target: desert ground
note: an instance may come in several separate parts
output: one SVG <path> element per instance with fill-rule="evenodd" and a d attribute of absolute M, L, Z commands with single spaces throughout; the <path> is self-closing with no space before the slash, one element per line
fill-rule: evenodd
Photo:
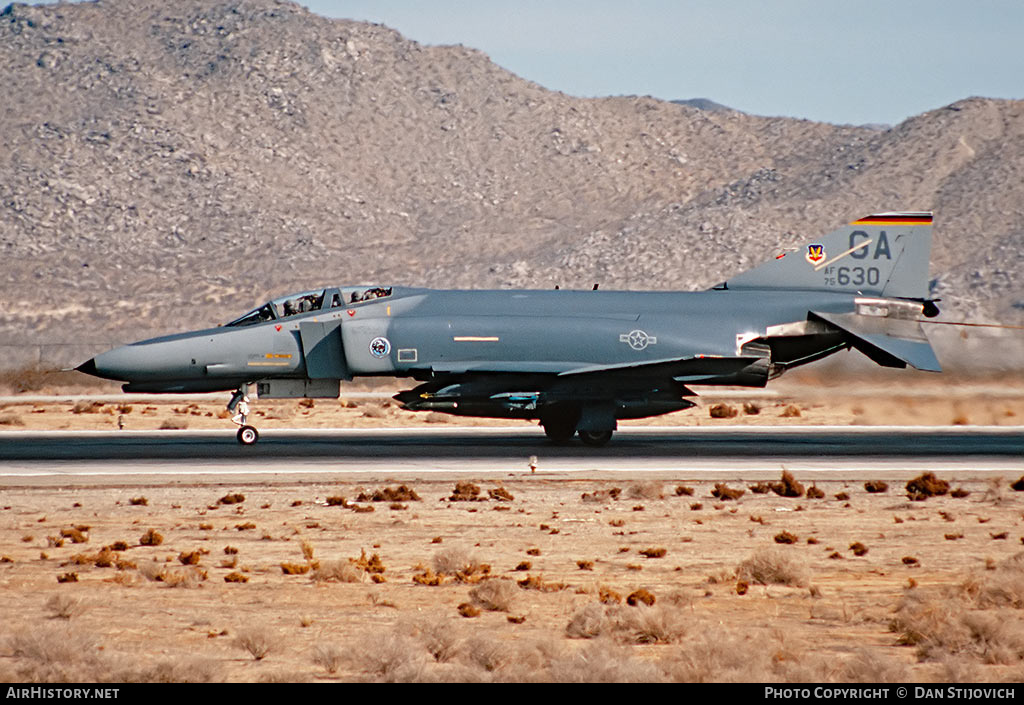
<path fill-rule="evenodd" d="M 157 478 L 69 486 L 58 478 L 0 490 L 0 680 L 13 681 L 842 681 L 1021 681 L 1024 674 L 1024 495 L 1011 487 L 1019 473 L 943 472 L 912 498 L 906 486 L 921 470 L 805 475 L 788 484 L 777 476 L 710 478 L 685 470 L 657 477 L 530 473 L 512 467 L 506 477 L 457 485 L 457 477 L 380 476 L 372 482 L 275 480 L 235 483 Z M 1024 397 L 1011 383 L 836 391 L 824 381 L 761 398 L 723 390 L 694 409 L 656 421 L 685 424 L 1022 424 Z M 0 413 L 6 430 L 114 428 L 223 428 L 222 400 L 139 402 L 90 401 L 90 391 L 74 390 L 74 401 L 5 401 Z M 260 427 L 383 426 L 466 421 L 402 412 L 382 399 L 260 402 L 253 406 Z M 712 418 L 711 408 L 724 402 L 737 413 L 732 418 Z"/>

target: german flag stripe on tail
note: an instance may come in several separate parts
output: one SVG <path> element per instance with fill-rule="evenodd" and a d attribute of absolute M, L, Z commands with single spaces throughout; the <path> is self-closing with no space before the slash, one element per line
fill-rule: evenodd
<path fill-rule="evenodd" d="M 921 226 L 932 225 L 932 213 L 882 213 L 871 215 L 857 220 L 851 223 L 851 225 L 900 226 Z"/>

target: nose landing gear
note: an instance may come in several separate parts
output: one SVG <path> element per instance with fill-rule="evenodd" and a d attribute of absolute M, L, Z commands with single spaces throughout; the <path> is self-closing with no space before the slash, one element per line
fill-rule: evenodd
<path fill-rule="evenodd" d="M 232 422 L 239 426 L 236 436 L 238 442 L 243 445 L 251 445 L 256 443 L 259 438 L 259 432 L 255 427 L 247 424 L 247 419 L 249 412 L 249 398 L 245 392 L 245 385 L 236 391 L 233 395 L 227 406 L 228 411 L 233 412 L 238 411 L 232 418 Z"/>

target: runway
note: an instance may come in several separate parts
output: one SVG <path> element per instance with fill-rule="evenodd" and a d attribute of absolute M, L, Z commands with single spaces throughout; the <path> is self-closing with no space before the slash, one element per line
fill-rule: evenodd
<path fill-rule="evenodd" d="M 474 427 L 307 430 L 265 430 L 256 446 L 239 446 L 232 431 L 74 432 L 0 432 L 0 484 L 20 484 L 32 477 L 171 476 L 176 478 L 298 476 L 404 477 L 438 473 L 461 474 L 528 474 L 530 459 L 535 456 L 538 475 L 637 473 L 707 474 L 751 477 L 760 473 L 778 474 L 780 467 L 836 477 L 837 472 L 857 480 L 864 472 L 937 470 L 1024 473 L 1024 429 L 1004 427 L 852 427 L 820 426 L 782 427 L 647 427 L 622 428 L 605 448 L 550 443 L 537 428 Z"/>

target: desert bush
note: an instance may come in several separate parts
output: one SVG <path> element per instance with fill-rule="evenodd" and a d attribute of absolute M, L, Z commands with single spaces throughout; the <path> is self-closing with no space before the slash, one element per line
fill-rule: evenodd
<path fill-rule="evenodd" d="M 869 550 L 867 546 L 860 542 L 855 542 L 850 544 L 849 548 L 854 554 L 854 555 L 859 557 L 867 554 Z"/>
<path fill-rule="evenodd" d="M 329 582 L 352 583 L 363 582 L 366 572 L 348 560 L 326 560 L 315 565 L 311 578 L 315 583 Z"/>
<path fill-rule="evenodd" d="M 485 636 L 476 636 L 468 638 L 461 654 L 462 658 L 468 663 L 490 673 L 499 671 L 513 664 L 516 657 L 516 651 L 502 639 Z"/>
<path fill-rule="evenodd" d="M 20 415 L 13 413 L 7 413 L 0 416 L 0 426 L 17 426 L 19 427 L 26 426 Z"/>
<path fill-rule="evenodd" d="M 97 649 L 98 643 L 93 635 L 62 623 L 36 625 L 29 629 L 18 630 L 11 635 L 6 646 L 12 656 L 25 662 L 19 670 L 17 682 L 45 682 L 66 683 L 99 682 L 107 671 L 107 664 L 103 663 Z"/>
<path fill-rule="evenodd" d="M 676 496 L 693 496 L 695 490 L 691 487 L 682 485 L 678 485 L 675 489 Z"/>
<path fill-rule="evenodd" d="M 879 480 L 871 480 L 864 483 L 865 490 L 869 493 L 882 493 L 887 492 L 889 487 L 886 482 Z"/>
<path fill-rule="evenodd" d="M 805 492 L 803 485 L 797 481 L 789 471 L 783 470 L 779 483 L 771 483 L 771 488 L 774 493 L 783 497 L 793 498 L 803 496 Z"/>
<path fill-rule="evenodd" d="M 481 612 L 480 608 L 468 602 L 466 603 L 462 603 L 457 606 L 457 610 L 462 617 L 466 618 L 474 618 L 480 616 Z"/>
<path fill-rule="evenodd" d="M 809 499 L 823 499 L 825 495 L 824 491 L 816 487 L 816 485 L 811 485 L 813 486 L 806 490 L 806 497 Z"/>
<path fill-rule="evenodd" d="M 449 497 L 449 501 L 479 501 L 486 498 L 479 497 L 481 487 L 467 481 L 457 482 L 453 494 Z"/>
<path fill-rule="evenodd" d="M 283 574 L 288 575 L 303 575 L 307 573 L 311 570 L 311 566 L 308 564 L 301 564 L 284 562 L 280 564 Z"/>
<path fill-rule="evenodd" d="M 157 546 L 162 544 L 163 540 L 163 536 L 154 529 L 150 528 L 147 532 L 140 537 L 139 542 L 141 545 L 148 546 Z"/>
<path fill-rule="evenodd" d="M 610 624 L 605 607 L 598 603 L 589 603 L 575 613 L 571 618 L 566 627 L 566 634 L 569 638 L 582 639 L 590 639 L 595 638 L 606 632 Z"/>
<path fill-rule="evenodd" d="M 334 644 L 326 644 L 322 643 L 314 645 L 312 652 L 312 660 L 314 664 L 323 668 L 326 673 L 333 675 L 341 666 L 345 662 L 346 650 Z"/>
<path fill-rule="evenodd" d="M 645 499 L 650 500 L 663 499 L 662 484 L 657 482 L 645 482 L 632 485 L 627 492 L 630 499 Z"/>
<path fill-rule="evenodd" d="M 837 680 L 846 683 L 905 683 L 911 680 L 907 666 L 900 661 L 884 655 L 875 650 L 861 649 L 856 652 L 854 656 L 843 663 L 842 669 Z"/>
<path fill-rule="evenodd" d="M 930 472 L 926 472 L 911 480 L 906 485 L 906 491 L 910 499 L 920 501 L 932 496 L 939 496 L 947 494 L 949 490 L 949 483 L 936 477 L 934 473 Z"/>
<path fill-rule="evenodd" d="M 781 417 L 786 418 L 795 418 L 801 416 L 801 409 L 796 405 L 788 405 L 784 410 L 781 415 Z"/>
<path fill-rule="evenodd" d="M 148 506 L 148 499 L 144 496 L 137 497 L 133 497 L 129 499 L 130 505 L 135 506 Z"/>
<path fill-rule="evenodd" d="M 588 560 L 577 560 L 576 563 L 580 570 L 592 571 L 594 566 L 594 561 Z"/>
<path fill-rule="evenodd" d="M 414 633 L 417 638 L 436 662 L 447 663 L 456 657 L 465 639 L 456 622 L 449 619 L 435 619 L 422 621 L 414 625 Z"/>
<path fill-rule="evenodd" d="M 736 408 L 726 403 L 718 403 L 709 407 L 709 415 L 711 418 L 722 419 L 733 418 L 737 416 L 738 412 Z"/>
<path fill-rule="evenodd" d="M 778 584 L 798 587 L 806 584 L 807 576 L 806 568 L 796 557 L 775 549 L 765 549 L 757 552 L 742 562 L 737 569 L 737 578 L 752 583 L 765 585 Z"/>
<path fill-rule="evenodd" d="M 725 483 L 716 483 L 711 493 L 715 497 L 722 500 L 735 500 L 741 497 L 745 492 L 745 490 L 729 488 Z"/>
<path fill-rule="evenodd" d="M 1019 479 L 1011 483 L 1010 487 L 1015 491 L 1024 491 L 1024 474 Z"/>
<path fill-rule="evenodd" d="M 54 594 L 46 601 L 46 608 L 52 619 L 62 619 L 69 620 L 73 617 L 79 616 L 86 611 L 87 605 L 82 599 L 62 594 Z"/>
<path fill-rule="evenodd" d="M 250 654 L 254 660 L 261 660 L 271 653 L 274 648 L 276 640 L 276 636 L 266 628 L 258 627 L 250 627 L 239 631 L 234 642 L 235 646 L 242 649 Z"/>
<path fill-rule="evenodd" d="M 775 543 L 784 544 L 792 544 L 797 543 L 799 539 L 797 535 L 787 531 L 782 531 L 774 536 Z"/>
<path fill-rule="evenodd" d="M 371 493 L 361 492 L 357 497 L 356 501 L 361 502 L 398 502 L 421 501 L 420 497 L 414 489 L 404 484 L 393 487 L 387 487 L 375 490 Z"/>
<path fill-rule="evenodd" d="M 249 581 L 249 577 L 241 573 L 237 572 L 232 572 L 224 577 L 224 581 L 230 583 L 246 583 Z"/>
<path fill-rule="evenodd" d="M 489 611 L 509 612 L 515 602 L 519 592 L 514 582 L 503 579 L 491 579 L 483 582 L 469 592 L 469 596 L 473 603 Z"/>
<path fill-rule="evenodd" d="M 642 588 L 635 591 L 628 596 L 626 601 L 629 606 L 636 606 L 642 604 L 649 606 L 653 606 L 656 601 L 654 594 L 645 589 Z"/>
<path fill-rule="evenodd" d="M 661 604 L 652 607 L 641 604 L 635 609 L 623 610 L 619 613 L 620 617 L 615 623 L 614 628 L 616 636 L 619 640 L 634 644 L 669 644 L 678 641 L 685 633 L 683 617 L 678 609 Z"/>
<path fill-rule="evenodd" d="M 771 491 L 771 484 L 766 482 L 759 482 L 753 485 L 749 485 L 748 488 L 752 493 L 757 494 L 766 494 Z"/>
<path fill-rule="evenodd" d="M 651 547 L 638 552 L 648 558 L 660 558 L 664 557 L 667 553 L 667 549 L 660 547 Z"/>
<path fill-rule="evenodd" d="M 758 404 L 751 402 L 747 402 L 743 404 L 743 408 L 744 414 L 749 415 L 760 415 L 761 408 Z"/>
<path fill-rule="evenodd" d="M 217 503 L 223 505 L 229 505 L 238 504 L 244 502 L 245 498 L 244 494 L 238 493 L 230 493 L 218 499 Z"/>
<path fill-rule="evenodd" d="M 607 586 L 599 586 L 598 597 L 600 603 L 608 605 L 620 604 L 623 599 L 622 595 Z"/>
<path fill-rule="evenodd" d="M 481 565 L 475 555 L 469 550 L 461 546 L 452 546 L 436 552 L 430 561 L 434 572 L 440 575 L 454 575 L 458 573 L 472 574 L 478 570 Z"/>
<path fill-rule="evenodd" d="M 616 487 L 605 490 L 595 490 L 589 493 L 583 493 L 581 496 L 582 501 L 587 502 L 602 503 L 611 500 L 618 500 L 622 492 L 621 488 Z"/>
<path fill-rule="evenodd" d="M 550 661 L 545 679 L 555 682 L 578 683 L 652 683 L 664 680 L 664 674 L 652 663 L 636 658 L 632 650 L 603 639 L 598 639 L 582 649 L 557 656 Z"/>
<path fill-rule="evenodd" d="M 503 501 L 510 502 L 514 500 L 514 496 L 509 491 L 503 487 L 497 487 L 488 490 L 489 497 L 498 501 Z"/>

